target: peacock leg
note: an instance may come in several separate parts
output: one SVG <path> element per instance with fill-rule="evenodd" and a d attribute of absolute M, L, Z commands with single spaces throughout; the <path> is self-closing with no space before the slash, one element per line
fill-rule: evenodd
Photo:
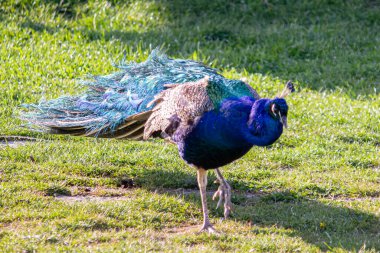
<path fill-rule="evenodd" d="M 198 168 L 197 171 L 197 176 L 198 184 L 200 189 L 200 193 L 202 202 L 202 206 L 204 221 L 201 229 L 200 232 L 203 232 L 216 233 L 215 229 L 214 229 L 209 220 L 208 214 L 207 201 L 206 191 L 207 183 L 207 170 L 206 170 L 202 168 Z"/>
<path fill-rule="evenodd" d="M 231 194 L 231 188 L 230 186 L 225 179 L 218 168 L 214 171 L 216 171 L 217 180 L 220 184 L 219 188 L 218 189 L 213 196 L 213 200 L 215 200 L 215 198 L 219 197 L 219 198 L 217 205 L 217 209 L 223 201 L 224 199 L 224 218 L 227 219 L 230 214 L 232 209 Z"/>

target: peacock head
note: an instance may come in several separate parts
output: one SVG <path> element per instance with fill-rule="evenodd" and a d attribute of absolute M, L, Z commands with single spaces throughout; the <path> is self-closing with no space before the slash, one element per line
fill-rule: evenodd
<path fill-rule="evenodd" d="M 287 128 L 287 122 L 288 106 L 284 98 L 275 98 L 269 102 L 268 107 L 270 115 L 275 119 L 280 121 L 285 128 Z"/>
<path fill-rule="evenodd" d="M 287 127 L 287 120 L 288 106 L 284 98 L 288 95 L 293 92 L 295 92 L 295 89 L 293 83 L 289 80 L 286 84 L 285 88 L 279 96 L 272 100 L 269 104 L 269 111 L 271 116 L 275 119 L 279 120 L 286 129 Z"/>

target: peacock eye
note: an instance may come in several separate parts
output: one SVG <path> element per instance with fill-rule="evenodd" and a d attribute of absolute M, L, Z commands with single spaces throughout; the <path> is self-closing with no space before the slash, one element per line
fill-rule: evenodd
<path fill-rule="evenodd" d="M 277 115 L 279 111 L 277 106 L 275 106 L 277 105 L 273 103 L 271 106 L 271 111 L 274 116 L 276 116 Z"/>

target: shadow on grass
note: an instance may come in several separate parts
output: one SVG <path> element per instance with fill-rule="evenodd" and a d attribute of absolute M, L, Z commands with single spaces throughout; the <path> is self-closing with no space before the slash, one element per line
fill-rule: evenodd
<path fill-rule="evenodd" d="M 259 226 L 277 226 L 282 227 L 291 231 L 289 235 L 300 237 L 306 242 L 314 244 L 323 250 L 327 250 L 331 247 L 359 251 L 363 246 L 368 248 L 380 249 L 380 244 L 377 239 L 379 234 L 380 222 L 379 218 L 373 215 L 357 210 L 341 206 L 336 202 L 337 206 L 330 203 L 326 203 L 301 197 L 293 193 L 285 192 L 281 192 L 262 197 L 259 202 L 253 205 L 244 207 L 238 207 L 237 219 L 244 221 L 248 219 Z M 342 201 L 351 201 L 342 199 Z"/>
<path fill-rule="evenodd" d="M 39 22 L 33 21 L 28 18 L 27 19 L 27 20 L 22 23 L 21 26 L 22 28 L 27 29 L 31 29 L 37 32 L 46 32 L 50 34 L 52 34 L 59 31 L 59 28 L 53 27 Z"/>
<path fill-rule="evenodd" d="M 332 248 L 339 248 L 350 251 L 359 251 L 364 248 L 379 251 L 380 247 L 379 235 L 380 221 L 379 217 L 357 210 L 345 207 L 332 205 L 330 200 L 328 204 L 298 196 L 296 194 L 285 191 L 267 195 L 251 195 L 247 198 L 244 194 L 238 194 L 233 199 L 235 210 L 232 216 L 232 219 L 246 225 L 249 224 L 254 224 L 253 232 L 259 234 L 267 234 L 278 233 L 275 229 L 282 228 L 287 230 L 279 232 L 292 237 L 300 237 L 304 241 L 319 247 L 322 251 L 332 250 Z M 215 211 L 216 202 L 209 201 L 209 208 L 213 217 L 222 217 L 222 210 Z M 201 208 L 199 194 L 194 194 L 186 197 L 186 200 L 193 202 Z"/>
<path fill-rule="evenodd" d="M 306 242 L 315 245 L 324 251 L 336 248 L 352 251 L 358 251 L 363 248 L 380 250 L 380 244 L 378 240 L 380 224 L 380 218 L 374 215 L 340 205 L 338 201 L 354 201 L 342 198 L 333 203 L 329 201 L 323 202 L 306 198 L 295 193 L 287 191 L 268 194 L 247 193 L 240 191 L 233 193 L 232 199 L 235 209 L 232 219 L 243 224 L 251 223 L 255 225 L 253 232 L 259 234 L 269 234 L 276 233 L 277 228 L 287 229 L 280 232 L 292 237 L 299 237 Z M 201 203 L 196 180 L 196 173 L 189 173 L 177 171 L 169 171 L 155 170 L 143 172 L 136 180 L 138 186 L 159 193 L 163 193 L 175 196 L 184 196 L 185 200 L 191 202 L 198 207 L 201 213 Z M 211 217 L 223 217 L 222 209 L 215 210 L 216 202 L 209 199 L 208 205 Z M 209 196 L 218 186 L 212 183 L 215 178 L 214 173 L 210 173 L 208 188 Z M 232 181 L 231 186 L 236 189 L 248 189 L 247 185 L 237 181 Z M 176 187 L 181 189 L 172 190 Z"/>
<path fill-rule="evenodd" d="M 373 94 L 374 87 L 380 89 L 379 77 L 376 70 L 378 66 L 368 64 L 358 69 L 359 59 L 364 63 L 377 61 L 371 53 L 362 53 L 351 49 L 360 48 L 374 51 L 373 34 L 359 28 L 373 26 L 380 22 L 370 2 L 364 2 L 360 5 L 335 1 L 323 3 L 306 1 L 292 5 L 284 1 L 208 1 L 200 0 L 194 1 L 176 0 L 174 1 L 154 1 L 155 10 L 163 21 L 163 25 L 149 27 L 143 31 L 126 31 L 123 27 L 107 28 L 107 22 L 99 29 L 88 26 L 69 28 L 71 32 L 80 32 L 84 40 L 91 41 L 100 40 L 104 41 L 117 40 L 129 45 L 137 45 L 141 43 L 145 47 L 165 45 L 169 55 L 176 57 L 191 58 L 194 51 L 202 58 L 215 63 L 213 67 L 226 68 L 234 67 L 239 71 L 246 70 L 251 73 L 260 73 L 277 77 L 286 80 L 292 79 L 315 90 L 343 88 L 349 95 L 366 94 Z M 87 1 L 54 1 L 58 13 L 68 18 L 83 14 L 94 15 L 86 10 L 79 14 L 75 12 L 80 6 L 85 5 Z M 54 28 L 29 20 L 22 25 L 36 31 L 61 32 L 64 27 Z M 343 28 L 348 22 L 355 30 L 347 35 L 348 30 Z M 112 1 L 111 6 L 119 5 L 128 8 L 122 2 Z"/>

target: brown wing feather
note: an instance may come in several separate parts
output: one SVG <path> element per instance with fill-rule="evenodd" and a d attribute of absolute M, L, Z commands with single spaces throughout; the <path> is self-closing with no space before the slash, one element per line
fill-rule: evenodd
<path fill-rule="evenodd" d="M 170 136 L 174 133 L 176 129 L 180 127 L 189 128 L 194 124 L 198 117 L 204 113 L 213 109 L 213 105 L 207 93 L 208 77 L 206 77 L 196 82 L 190 82 L 179 85 L 168 85 L 167 89 L 158 94 L 150 104 L 156 104 L 152 111 L 151 115 L 145 124 L 144 137 L 142 138 L 147 139 L 152 136 L 154 137 L 160 134 L 165 137 Z"/>

